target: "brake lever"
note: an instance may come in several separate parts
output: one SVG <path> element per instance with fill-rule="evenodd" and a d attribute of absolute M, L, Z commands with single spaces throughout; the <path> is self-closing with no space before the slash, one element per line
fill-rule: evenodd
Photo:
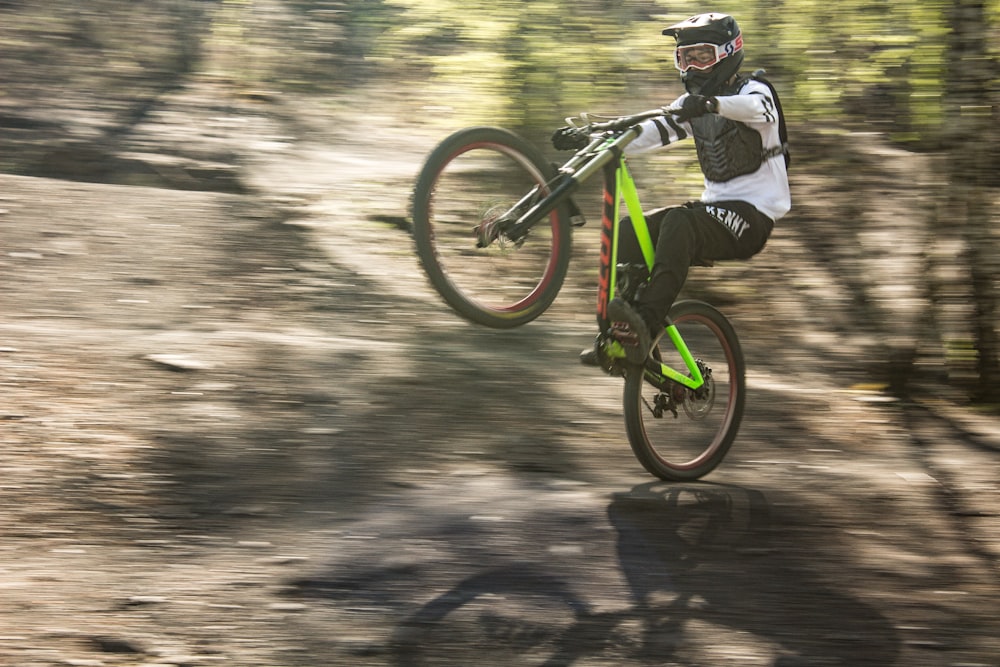
<path fill-rule="evenodd" d="M 661 110 L 666 114 L 676 117 L 681 113 L 682 109 L 673 107 L 661 107 Z"/>

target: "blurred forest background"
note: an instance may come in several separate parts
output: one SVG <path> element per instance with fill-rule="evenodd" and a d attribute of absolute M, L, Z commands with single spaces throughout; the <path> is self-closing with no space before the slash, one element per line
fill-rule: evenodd
<path fill-rule="evenodd" d="M 892 382 L 902 388 L 914 373 L 927 335 L 937 342 L 937 358 L 978 402 L 1000 403 L 998 188 L 1000 184 L 1000 134 L 997 130 L 1000 0 L 751 0 L 702 3 L 667 0 L 535 0 L 529 2 L 460 0 L 94 0 L 82 3 L 53 0 L 0 0 L 0 172 L 121 183 L 153 164 L 160 176 L 180 165 L 185 176 L 169 186 L 242 191 L 231 145 L 197 149 L 183 137 L 151 139 L 144 127 L 178 109 L 165 103 L 183 91 L 197 91 L 220 110 L 252 108 L 281 116 L 312 108 L 317 114 L 376 89 L 391 91 L 402 109 L 424 111 L 425 118 L 401 115 L 398 122 L 427 133 L 434 109 L 448 109 L 437 129 L 450 130 L 477 123 L 506 126 L 541 142 L 567 116 L 583 110 L 623 113 L 665 104 L 682 92 L 672 62 L 671 40 L 660 35 L 661 27 L 705 10 L 733 13 L 744 31 L 748 69 L 765 68 L 781 93 L 792 136 L 793 174 L 822 173 L 829 181 L 796 200 L 799 216 L 826 216 L 825 224 L 856 229 L 868 204 L 854 190 L 865 185 L 861 164 L 879 174 L 877 159 L 864 161 L 854 149 L 876 145 L 927 164 L 931 179 L 911 186 L 924 214 L 918 237 L 897 240 L 917 247 L 912 284 L 884 299 L 909 304 L 905 318 L 894 307 L 872 308 L 861 288 L 857 314 L 891 338 Z M 883 261 L 891 265 L 897 239 L 883 238 Z M 850 246 L 831 253 L 831 261 L 850 262 Z M 182 112 L 170 121 L 181 127 L 186 121 Z M 855 266 L 855 281 L 865 283 L 863 271 Z"/>

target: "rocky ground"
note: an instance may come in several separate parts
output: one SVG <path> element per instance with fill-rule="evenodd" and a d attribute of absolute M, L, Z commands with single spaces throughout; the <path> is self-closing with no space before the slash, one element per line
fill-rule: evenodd
<path fill-rule="evenodd" d="M 821 178 L 822 160 L 795 173 L 797 212 L 755 262 L 695 272 L 689 293 L 716 301 L 735 321 L 750 360 L 748 409 L 739 440 L 724 465 L 702 484 L 658 484 L 631 458 L 621 418 L 620 382 L 578 365 L 575 354 L 593 338 L 596 225 L 579 230 L 568 285 L 549 314 L 520 330 L 495 332 L 461 322 L 430 292 L 414 257 L 404 218 L 410 182 L 447 123 L 400 122 L 374 101 L 365 107 L 365 133 L 349 131 L 360 109 L 346 103 L 295 115 L 256 102 L 141 128 L 136 142 L 180 144 L 197 132 L 199 147 L 225 145 L 240 186 L 226 193 L 161 188 L 154 168 L 129 186 L 0 175 L 0 441 L 0 588 L 0 664 L 22 667 L 61 665 L 782 665 L 1000 666 L 1000 481 L 1000 421 L 936 390 L 901 402 L 881 390 L 886 335 L 858 314 L 858 276 L 882 270 L 878 285 L 907 322 L 906 275 L 916 254 L 893 227 L 873 223 L 860 231 L 838 214 L 862 192 Z M 912 197 L 914 161 L 884 149 L 878 174 L 857 175 L 873 215 L 926 206 Z"/>

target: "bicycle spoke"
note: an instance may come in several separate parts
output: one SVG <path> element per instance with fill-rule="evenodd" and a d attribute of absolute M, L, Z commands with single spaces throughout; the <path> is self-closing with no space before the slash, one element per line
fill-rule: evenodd
<path fill-rule="evenodd" d="M 655 384 L 637 373 L 630 374 L 626 381 L 625 410 L 630 442 L 637 457 L 650 472 L 665 479 L 695 479 L 714 469 L 721 461 L 733 441 L 742 415 L 743 397 L 743 360 L 735 334 L 720 313 L 705 304 L 688 302 L 678 305 L 679 313 L 673 320 L 694 357 L 705 382 L 695 390 L 670 381 Z M 666 338 L 661 340 L 658 350 L 664 363 L 675 369 L 686 368 L 681 356 Z"/>

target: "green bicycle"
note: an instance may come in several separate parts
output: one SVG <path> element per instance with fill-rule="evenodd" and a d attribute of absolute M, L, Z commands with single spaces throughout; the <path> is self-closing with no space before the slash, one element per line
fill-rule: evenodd
<path fill-rule="evenodd" d="M 581 184 L 601 172 L 604 185 L 595 349 L 601 366 L 609 375 L 625 377 L 624 416 L 630 447 L 645 469 L 661 479 L 680 481 L 700 479 L 723 461 L 737 434 L 745 402 L 745 362 L 735 330 L 722 312 L 702 301 L 677 301 L 665 322 L 665 333 L 644 364 L 632 364 L 626 359 L 624 346 L 635 341 L 626 324 L 609 321 L 606 305 L 617 295 L 631 302 L 649 276 L 654 250 L 635 184 L 623 156 L 624 148 L 639 136 L 638 122 L 670 112 L 664 108 L 605 121 L 585 115 L 573 123 L 592 140 L 559 168 L 549 163 L 537 148 L 516 134 L 494 127 L 473 127 L 453 133 L 430 153 L 418 177 L 413 197 L 413 234 L 419 258 L 434 288 L 456 312 L 473 322 L 496 328 L 512 328 L 534 320 L 552 304 L 564 281 L 570 260 L 572 227 L 580 214 L 571 197 Z M 618 264 L 620 203 L 624 202 L 645 260 L 642 264 Z"/>

